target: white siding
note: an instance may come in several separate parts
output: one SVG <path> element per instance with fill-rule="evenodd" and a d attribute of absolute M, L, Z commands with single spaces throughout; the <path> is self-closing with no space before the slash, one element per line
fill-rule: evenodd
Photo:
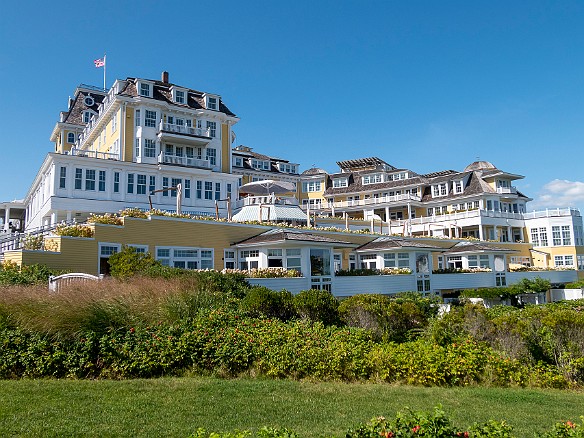
<path fill-rule="evenodd" d="M 392 294 L 400 292 L 417 290 L 415 275 L 375 275 L 373 276 L 357 276 L 335 277 L 333 281 L 332 291 L 334 296 L 350 296 L 358 294 Z"/>

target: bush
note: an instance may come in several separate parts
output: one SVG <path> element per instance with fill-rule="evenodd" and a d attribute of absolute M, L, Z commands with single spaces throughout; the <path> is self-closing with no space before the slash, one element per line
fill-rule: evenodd
<path fill-rule="evenodd" d="M 240 308 L 247 316 L 254 317 L 277 318 L 283 321 L 291 319 L 295 314 L 293 303 L 293 295 L 289 292 L 285 290 L 278 292 L 262 286 L 255 286 L 250 288 L 240 304 Z"/>
<path fill-rule="evenodd" d="M 319 321 L 326 325 L 340 325 L 340 319 L 338 310 L 339 304 L 338 300 L 330 292 L 323 290 L 311 289 L 302 291 L 292 299 L 296 312 L 300 317 L 314 322 Z"/>
<path fill-rule="evenodd" d="M 110 267 L 110 274 L 116 278 L 126 279 L 137 274 L 141 274 L 153 268 L 162 266 L 160 262 L 155 260 L 153 256 L 149 253 L 139 253 L 136 248 L 124 245 L 120 251 L 110 256 L 108 260 Z"/>
<path fill-rule="evenodd" d="M 76 224 L 72 225 L 58 224 L 54 231 L 55 235 L 74 237 L 79 237 L 90 238 L 94 236 L 94 229 L 86 225 Z"/>
<path fill-rule="evenodd" d="M 5 262 L 0 265 L 0 286 L 17 285 L 22 285 L 47 284 L 48 280 L 51 275 L 58 275 L 63 272 L 49 269 L 48 266 L 36 264 L 19 267 L 16 263 L 10 262 Z"/>
<path fill-rule="evenodd" d="M 91 214 L 87 220 L 88 223 L 95 223 L 112 225 L 116 225 L 120 226 L 123 225 L 123 219 L 116 215 L 107 213 L 102 215 L 97 215 Z"/>

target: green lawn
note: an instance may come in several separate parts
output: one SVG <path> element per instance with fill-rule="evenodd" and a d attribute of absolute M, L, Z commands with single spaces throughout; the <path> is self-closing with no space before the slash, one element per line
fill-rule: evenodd
<path fill-rule="evenodd" d="M 483 388 L 427 388 L 378 384 L 309 383 L 305 382 L 237 379 L 229 380 L 196 377 L 117 381 L 30 380 L 14 381 L 0 381 L 0 436 L 187 436 L 200 426 L 213 431 L 254 430 L 264 425 L 287 427 L 306 437 L 343 436 L 348 428 L 378 415 L 390 416 L 407 405 L 417 410 L 428 409 L 440 403 L 458 426 L 466 426 L 475 421 L 485 421 L 489 419 L 504 419 L 513 425 L 517 436 L 532 438 L 535 433 L 547 430 L 556 421 L 579 418 L 584 412 L 584 393 L 549 390 Z"/>

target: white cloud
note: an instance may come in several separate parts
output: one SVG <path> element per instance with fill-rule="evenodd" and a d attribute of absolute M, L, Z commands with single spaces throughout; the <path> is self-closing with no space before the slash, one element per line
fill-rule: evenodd
<path fill-rule="evenodd" d="M 584 182 L 555 179 L 544 185 L 541 191 L 535 199 L 529 203 L 529 209 L 535 209 L 561 207 L 575 207 L 584 204 Z"/>

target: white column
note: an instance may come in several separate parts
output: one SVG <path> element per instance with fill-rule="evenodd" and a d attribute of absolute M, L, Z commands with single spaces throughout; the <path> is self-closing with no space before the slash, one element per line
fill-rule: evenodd
<path fill-rule="evenodd" d="M 55 225 L 57 222 L 57 212 L 52 212 L 50 218 L 51 225 Z"/>
<path fill-rule="evenodd" d="M 386 222 L 390 222 L 390 218 L 389 207 L 385 207 L 385 220 Z"/>
<path fill-rule="evenodd" d="M 66 214 L 66 221 L 69 222 L 72 220 L 72 213 L 71 211 L 67 211 Z"/>
<path fill-rule="evenodd" d="M 484 240 L 484 232 L 483 225 L 481 224 L 479 224 L 479 238 L 481 241 Z"/>
<path fill-rule="evenodd" d="M 7 206 L 5 210 L 4 227 L 4 228 L 7 232 L 9 229 L 10 210 L 10 207 Z"/>

